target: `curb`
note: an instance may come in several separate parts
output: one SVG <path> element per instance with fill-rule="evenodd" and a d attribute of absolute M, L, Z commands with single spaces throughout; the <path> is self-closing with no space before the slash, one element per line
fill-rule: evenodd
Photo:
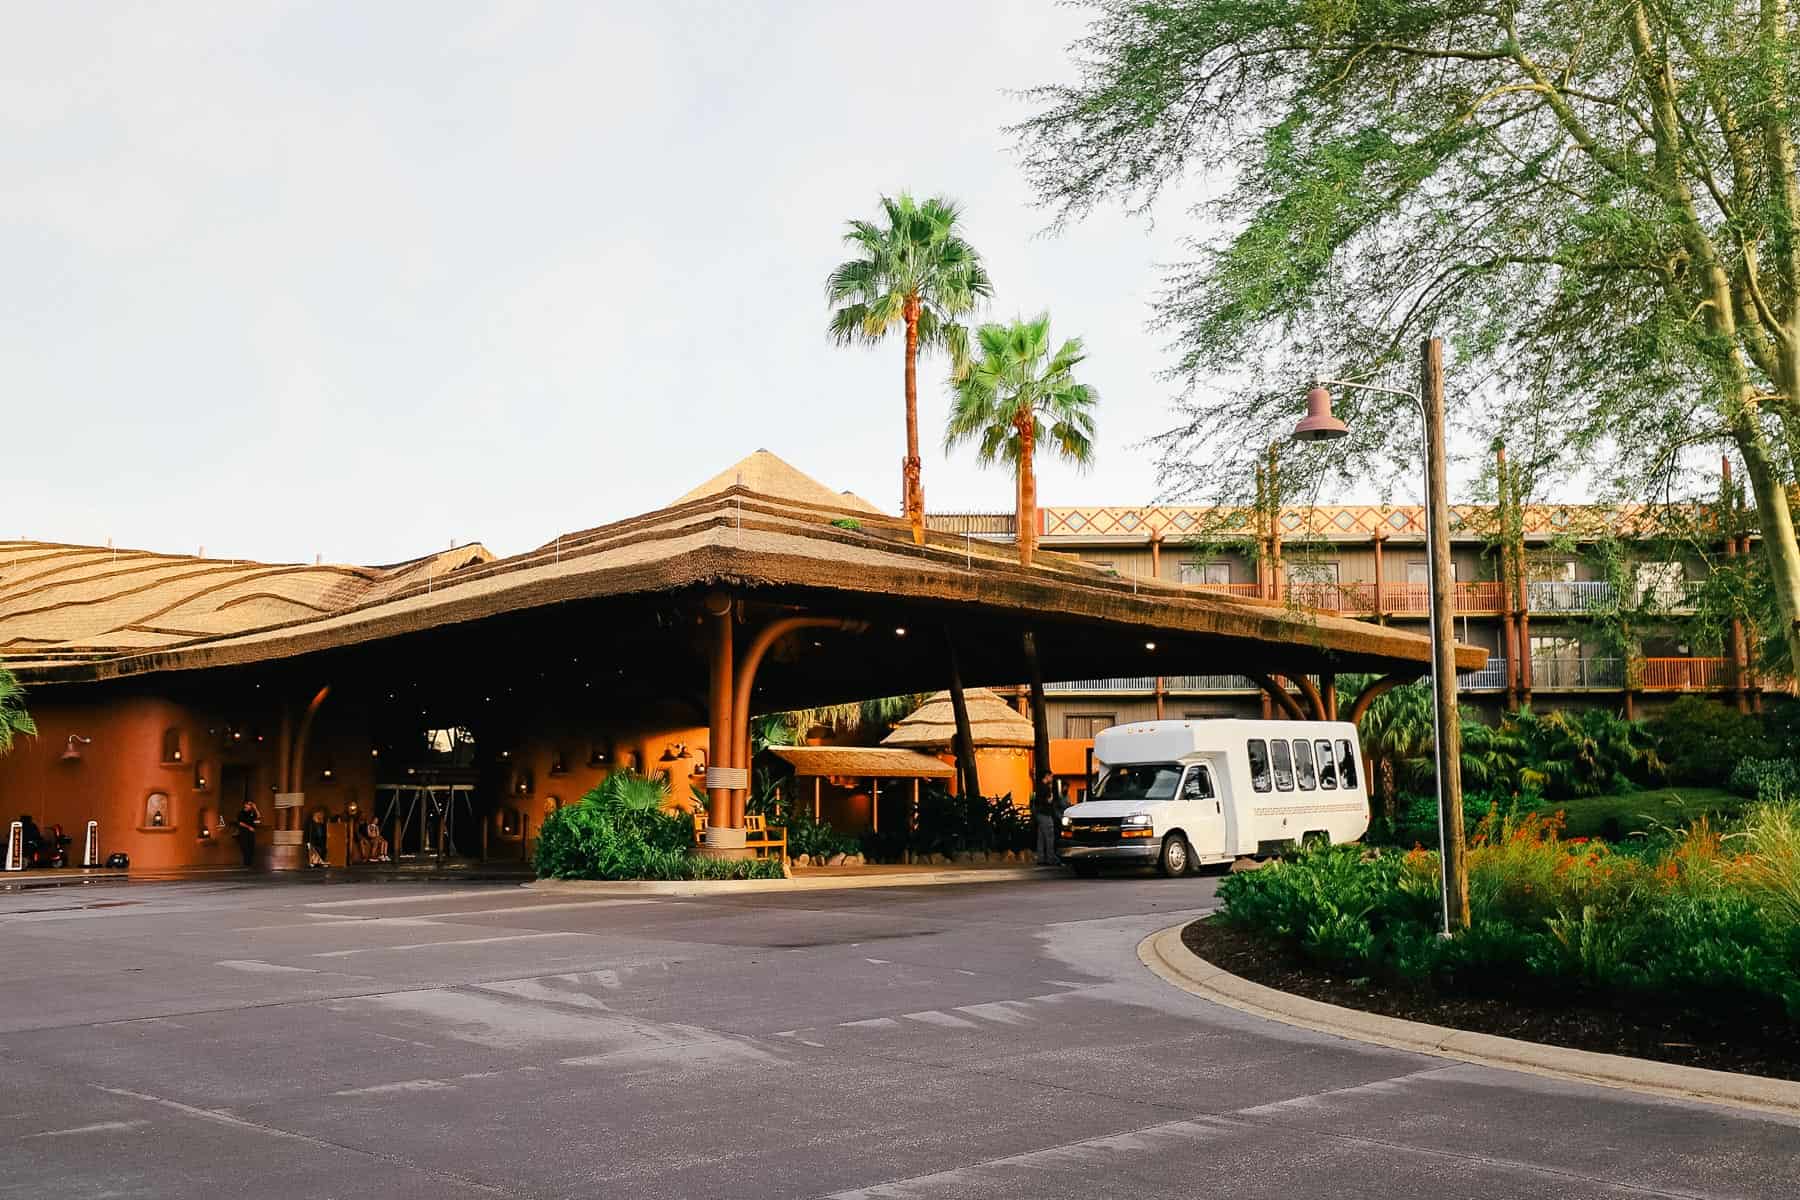
<path fill-rule="evenodd" d="M 695 881 L 629 881 L 539 880 L 522 885 L 525 889 L 544 892 L 613 895 L 707 896 L 767 892 L 792 892 L 1006 882 L 1068 878 L 1063 874 L 1028 868 L 933 871 L 871 876 L 834 876 L 807 878 Z"/>
<path fill-rule="evenodd" d="M 1250 1015 L 1353 1040 L 1463 1061 L 1665 1097 L 1695 1100 L 1800 1117 L 1800 1083 L 1561 1047 L 1449 1028 L 1351 1009 L 1298 996 L 1243 979 L 1194 954 L 1181 940 L 1186 921 L 1148 936 L 1138 945 L 1138 957 L 1154 974 L 1186 992 Z"/>

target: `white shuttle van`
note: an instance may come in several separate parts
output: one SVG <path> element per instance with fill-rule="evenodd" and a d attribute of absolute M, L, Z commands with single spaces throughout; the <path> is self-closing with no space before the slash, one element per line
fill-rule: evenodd
<path fill-rule="evenodd" d="M 1156 864 L 1165 876 L 1178 876 L 1198 865 L 1275 852 L 1298 844 L 1355 841 L 1365 834 L 1371 816 L 1357 733 L 1351 723 L 1275 720 L 1203 719 L 1141 722 L 1110 727 L 1096 734 L 1094 750 L 1095 780 L 1086 800 L 1069 808 L 1060 822 L 1059 853 L 1078 875 L 1093 877 L 1104 864 Z"/>

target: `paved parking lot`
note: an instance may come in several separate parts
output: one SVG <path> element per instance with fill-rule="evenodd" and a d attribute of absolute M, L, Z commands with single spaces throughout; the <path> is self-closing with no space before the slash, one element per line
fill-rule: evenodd
<path fill-rule="evenodd" d="M 114 884 L 0 895 L 0 1196 L 549 1196 L 615 1197 L 908 1196 L 1560 1197 L 1800 1195 L 1800 1130 L 1780 1118 L 1631 1095 L 1345 1042 L 1221 1010 L 1153 978 L 1134 957 L 1141 936 L 1211 906 L 1214 880 L 1141 878 L 657 899 L 591 898 L 484 885 Z"/>

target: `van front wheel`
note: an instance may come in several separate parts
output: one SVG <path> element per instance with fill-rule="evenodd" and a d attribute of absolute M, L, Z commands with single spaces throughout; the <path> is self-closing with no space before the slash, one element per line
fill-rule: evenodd
<path fill-rule="evenodd" d="M 1169 835 L 1163 842 L 1158 861 L 1158 869 L 1165 877 L 1175 878 L 1186 874 L 1191 864 L 1191 851 L 1185 839 L 1179 832 Z"/>

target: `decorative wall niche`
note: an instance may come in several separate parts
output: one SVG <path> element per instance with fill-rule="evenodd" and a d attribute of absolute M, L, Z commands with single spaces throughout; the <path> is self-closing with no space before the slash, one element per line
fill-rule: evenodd
<path fill-rule="evenodd" d="M 155 832 L 172 831 L 176 828 L 175 812 L 172 799 L 166 792 L 152 791 L 146 796 L 140 831 Z"/>
<path fill-rule="evenodd" d="M 175 765 L 185 761 L 182 731 L 178 728 L 169 728 L 163 733 L 161 747 L 161 759 L 164 764 Z"/>

